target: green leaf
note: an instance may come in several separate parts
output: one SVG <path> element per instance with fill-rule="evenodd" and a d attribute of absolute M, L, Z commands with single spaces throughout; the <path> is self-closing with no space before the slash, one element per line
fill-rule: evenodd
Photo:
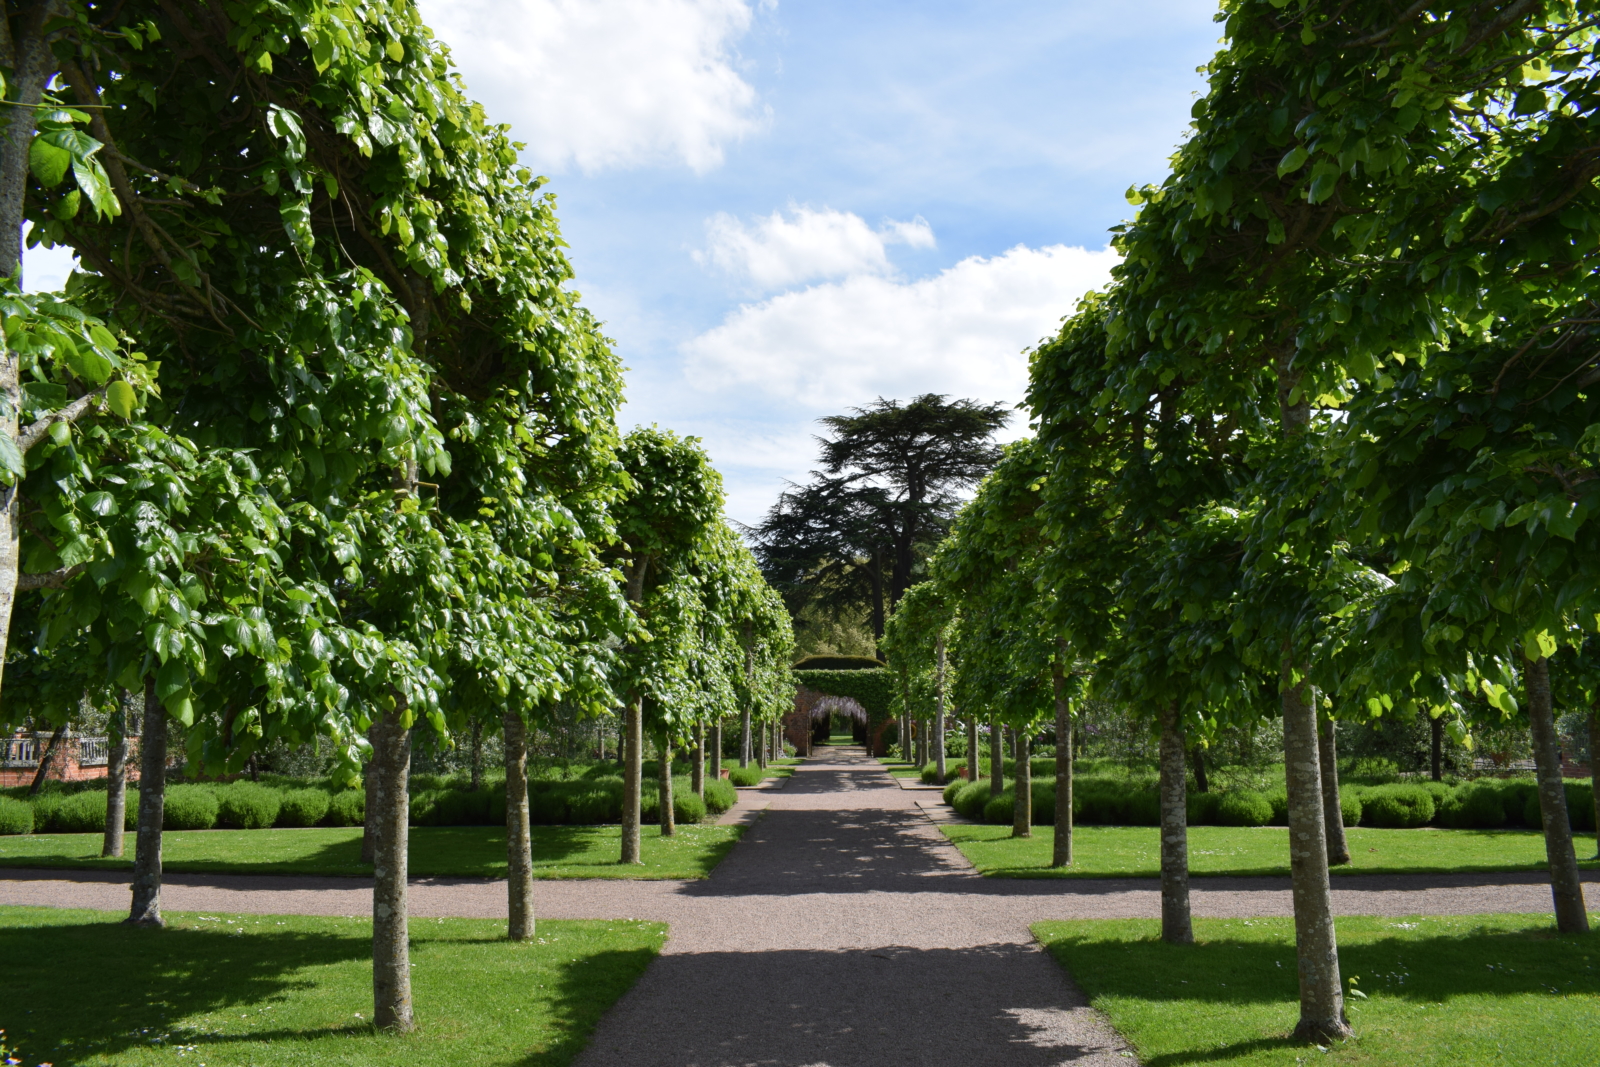
<path fill-rule="evenodd" d="M 72 163 L 73 172 L 79 188 L 87 195 L 99 217 L 115 217 L 121 215 L 122 207 L 112 191 L 109 178 L 98 160 L 92 157 L 82 158 L 74 157 Z"/>
<path fill-rule="evenodd" d="M 1284 156 L 1278 165 L 1277 174 L 1281 178 L 1298 170 L 1306 161 L 1308 157 L 1308 152 L 1304 145 L 1297 145 Z"/>
<path fill-rule="evenodd" d="M 103 517 L 117 514 L 119 510 L 114 495 L 106 491 L 97 491 L 84 496 L 81 502 L 83 507 L 93 514 Z"/>
<path fill-rule="evenodd" d="M 405 54 L 405 50 L 403 44 L 397 40 L 390 40 L 386 46 L 386 53 L 390 59 L 397 63 L 403 61 Z"/>
<path fill-rule="evenodd" d="M 41 184 L 48 188 L 52 188 L 60 184 L 73 161 L 72 153 L 47 140 L 45 135 L 36 136 L 30 147 L 29 158 L 30 169 Z"/>
<path fill-rule="evenodd" d="M 23 457 L 17 446 L 15 439 L 6 433 L 0 433 L 0 472 L 5 472 L 0 478 L 0 482 L 10 485 L 15 483 L 15 479 L 25 474 L 26 470 Z"/>
<path fill-rule="evenodd" d="M 111 383 L 107 388 L 106 398 L 108 405 L 114 413 L 125 420 L 131 419 L 136 401 L 136 395 L 134 389 L 125 381 L 119 380 Z"/>

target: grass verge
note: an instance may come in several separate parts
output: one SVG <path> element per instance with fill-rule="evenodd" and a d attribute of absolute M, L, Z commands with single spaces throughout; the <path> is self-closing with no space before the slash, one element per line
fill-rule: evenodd
<path fill-rule="evenodd" d="M 1049 867 L 1054 839 L 1053 827 L 1034 826 L 1032 838 L 1011 839 L 1009 827 L 953 824 L 940 828 L 984 876 L 1019 878 L 1159 877 L 1159 827 L 1080 826 L 1074 829 L 1074 864 L 1068 868 Z M 1346 830 L 1353 861 L 1332 869 L 1334 874 L 1505 872 L 1548 870 L 1543 838 L 1538 831 L 1515 830 L 1367 829 Z M 1288 875 L 1287 828 L 1277 827 L 1231 827 L 1197 826 L 1188 828 L 1190 872 L 1195 875 Z M 1594 835 L 1576 834 L 1574 838 L 1584 869 L 1600 869 L 1594 856 Z"/>
<path fill-rule="evenodd" d="M 1159 922 L 1150 920 L 1084 920 L 1039 923 L 1032 930 L 1135 1049 L 1146 1067 L 1225 1063 L 1232 1067 L 1275 1067 L 1311 1063 L 1406 1067 L 1476 1067 L 1493 1064 L 1539 1064 L 1543 1067 L 1586 1067 L 1600 1061 L 1600 934 L 1556 935 L 1546 915 L 1477 915 L 1407 918 L 1345 917 L 1337 921 L 1342 972 L 1367 998 L 1350 997 L 1347 1010 L 1357 1037 L 1323 1051 L 1286 1040 L 1298 1017 L 1293 919 L 1196 919 L 1194 946 L 1168 946 L 1159 941 Z"/>
<path fill-rule="evenodd" d="M 764 779 L 792 777 L 795 767 L 804 762 L 804 758 L 785 758 L 777 760 L 770 761 L 764 771 Z M 722 764 L 723 769 L 730 770 L 738 767 L 738 759 L 723 759 Z M 757 764 L 752 760 L 749 766 L 757 769 Z"/>
<path fill-rule="evenodd" d="M 892 777 L 916 779 L 920 777 L 920 769 L 918 765 L 891 757 L 879 757 L 878 761 Z"/>
<path fill-rule="evenodd" d="M 573 1060 L 605 1010 L 634 983 L 665 941 L 666 924 L 629 921 L 544 921 L 534 941 L 516 945 L 504 940 L 504 922 L 466 919 L 415 919 L 410 926 L 418 1033 L 400 1038 L 371 1029 L 371 928 L 368 919 L 169 913 L 165 931 L 123 927 L 111 913 L 0 906 L 0 1024 L 24 1064 L 124 1065 L 187 1064 L 305 1067 L 442 1063 L 471 1067 L 502 1065 L 557 1067 Z"/>
<path fill-rule="evenodd" d="M 620 848 L 620 826 L 534 826 L 531 833 L 535 877 L 546 878 L 694 879 L 706 877 L 742 834 L 742 826 L 695 825 L 678 827 L 676 835 L 664 839 L 653 826 L 642 829 L 642 865 L 623 867 L 616 863 Z M 294 875 L 368 876 L 373 868 L 360 860 L 361 827 L 245 830 L 169 831 L 163 834 L 163 867 L 172 872 Z M 500 878 L 506 875 L 505 831 L 498 827 L 413 827 L 410 832 L 409 869 L 411 875 Z M 0 867 L 131 869 L 132 840 L 124 859 L 101 859 L 99 834 L 45 834 L 0 837 Z"/>

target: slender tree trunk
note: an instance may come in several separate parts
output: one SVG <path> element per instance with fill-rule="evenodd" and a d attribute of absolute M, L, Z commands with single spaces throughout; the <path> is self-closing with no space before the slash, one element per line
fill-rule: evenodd
<path fill-rule="evenodd" d="M 377 818 L 371 823 L 375 832 L 373 903 L 373 1022 L 378 1028 L 407 1033 L 414 1029 L 408 937 L 408 784 L 412 734 L 401 722 L 402 704 L 373 722 L 374 750 L 370 773 L 376 782 L 374 797 Z"/>
<path fill-rule="evenodd" d="M 660 807 L 660 835 L 664 837 L 675 835 L 675 814 L 673 806 L 672 749 L 669 736 L 664 730 L 658 738 L 658 796 Z"/>
<path fill-rule="evenodd" d="M 749 766 L 752 756 L 752 731 L 751 712 L 749 707 L 744 707 L 741 712 L 740 743 L 739 765 L 741 768 Z"/>
<path fill-rule="evenodd" d="M 693 746 L 691 754 L 691 790 L 700 798 L 704 799 L 705 783 L 705 732 L 704 725 L 696 722 L 693 733 Z"/>
<path fill-rule="evenodd" d="M 741 725 L 739 759 L 739 767 L 743 768 L 748 767 L 753 756 L 752 750 L 752 713 L 747 699 L 741 711 Z M 745 671 L 747 687 L 753 693 L 753 682 L 755 670 L 755 654 L 753 630 L 753 623 L 747 620 L 742 625 L 742 642 L 745 653 Z"/>
<path fill-rule="evenodd" d="M 1015 795 L 1012 837 L 1031 838 L 1031 827 L 1033 822 L 1031 764 L 1031 748 L 1029 731 L 1025 728 L 1016 731 L 1015 750 L 1016 770 L 1014 787 Z"/>
<path fill-rule="evenodd" d="M 722 720 L 719 718 L 713 722 L 710 736 L 708 757 L 709 761 L 709 776 L 714 779 L 720 779 L 722 772 L 723 730 Z"/>
<path fill-rule="evenodd" d="M 470 791 L 475 792 L 481 787 L 482 778 L 483 748 L 482 742 L 483 726 L 482 721 L 474 720 L 471 725 L 471 750 Z"/>
<path fill-rule="evenodd" d="M 165 766 L 167 755 L 167 722 L 165 712 L 156 696 L 155 681 L 153 675 L 145 680 L 143 726 L 141 741 L 141 772 L 139 807 L 132 886 L 132 904 L 128 923 L 141 926 L 164 926 L 160 897 L 162 881 L 162 827 L 164 815 Z"/>
<path fill-rule="evenodd" d="M 1184 740 L 1177 701 L 1169 701 L 1160 710 L 1160 795 L 1162 940 L 1171 944 L 1193 944 L 1191 917 L 1187 844 L 1186 773 L 1184 762 Z"/>
<path fill-rule="evenodd" d="M 946 735 L 946 641 L 942 631 L 936 638 L 936 703 L 934 729 L 934 740 L 937 780 L 941 785 L 947 781 Z"/>
<path fill-rule="evenodd" d="M 1208 778 L 1204 755 L 1204 745 L 1197 743 L 1191 750 L 1190 755 L 1196 786 L 1197 792 L 1203 794 L 1208 793 Z"/>
<path fill-rule="evenodd" d="M 758 767 L 764 770 L 767 765 L 767 740 L 765 724 L 753 723 L 752 730 L 754 734 L 755 750 L 755 758 Z"/>
<path fill-rule="evenodd" d="M 980 728 L 976 714 L 967 714 L 967 753 L 966 762 L 967 778 L 969 782 L 976 782 L 981 776 L 981 762 L 979 754 Z"/>
<path fill-rule="evenodd" d="M 61 741 L 68 731 L 70 723 L 62 723 L 55 728 L 47 745 L 46 750 L 40 759 L 28 792 L 30 797 L 38 794 L 48 777 L 48 772 L 54 761 Z"/>
<path fill-rule="evenodd" d="M 1052 866 L 1057 867 L 1069 866 L 1073 861 L 1073 809 L 1072 802 L 1073 780 L 1072 758 L 1073 748 L 1073 729 L 1069 702 L 1066 695 L 1065 675 L 1063 667 L 1058 662 L 1053 668 L 1056 740 L 1056 779 L 1055 818 Z M 974 729 L 973 751 L 976 752 L 976 733 Z"/>
<path fill-rule="evenodd" d="M 1307 699 L 1306 683 L 1293 680 L 1294 665 L 1284 660 L 1281 688 L 1284 725 L 1291 870 L 1300 999 L 1300 1018 L 1294 1030 L 1295 1039 L 1322 1042 L 1349 1037 L 1352 1032 L 1345 1015 L 1329 879 L 1316 711 Z"/>
<path fill-rule="evenodd" d="M 131 697 L 127 690 L 120 690 L 118 707 L 111 717 L 108 725 L 107 796 L 107 814 L 104 829 L 102 857 L 123 857 L 125 832 L 127 763 L 129 752 L 128 732 L 130 719 L 128 714 Z"/>
<path fill-rule="evenodd" d="M 1319 715 L 1320 732 L 1319 739 L 1319 758 L 1328 858 L 1330 865 L 1348 864 L 1351 859 L 1343 822 L 1337 765 L 1336 722 L 1328 716 Z"/>
<path fill-rule="evenodd" d="M 1430 726 L 1431 739 L 1430 752 L 1430 761 L 1431 781 L 1442 782 L 1443 760 L 1443 746 L 1444 724 L 1442 715 L 1431 719 Z"/>
<path fill-rule="evenodd" d="M 377 821 L 377 780 L 373 758 L 368 762 L 363 775 L 364 808 L 361 862 L 370 865 L 376 862 Z M 369 744 L 375 754 L 377 741 L 377 725 L 375 721 L 368 733 Z"/>
<path fill-rule="evenodd" d="M 643 736 L 642 727 L 642 695 L 630 692 L 625 708 L 623 745 L 624 783 L 620 864 L 642 864 L 640 823 L 641 813 Z"/>
<path fill-rule="evenodd" d="M 998 718 L 991 718 L 990 723 L 990 763 L 991 797 L 997 796 L 1003 791 L 1004 783 L 1003 761 L 1005 748 L 1001 724 Z"/>
<path fill-rule="evenodd" d="M 1539 791 L 1540 809 L 1551 876 L 1554 907 L 1558 930 L 1563 933 L 1586 932 L 1589 927 L 1567 807 L 1551 699 L 1548 659 L 1529 660 L 1526 671 L 1526 694 Z"/>
<path fill-rule="evenodd" d="M 1589 762 L 1596 831 L 1596 858 L 1600 860 L 1600 703 L 1591 706 L 1588 723 L 1589 731 Z"/>
<path fill-rule="evenodd" d="M 535 931 L 530 819 L 527 782 L 527 726 L 519 714 L 507 711 L 503 718 L 506 807 L 506 833 L 508 868 L 508 939 L 522 942 L 532 937 Z"/>

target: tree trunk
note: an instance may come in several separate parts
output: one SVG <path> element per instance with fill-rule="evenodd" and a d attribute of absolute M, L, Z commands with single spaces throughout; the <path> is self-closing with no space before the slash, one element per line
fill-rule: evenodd
<path fill-rule="evenodd" d="M 376 862 L 377 780 L 372 756 L 364 770 L 363 779 L 364 805 L 363 832 L 361 858 L 362 863 L 370 865 Z M 368 732 L 369 744 L 375 753 L 377 741 L 376 731 L 376 721 Z"/>
<path fill-rule="evenodd" d="M 623 745 L 624 783 L 620 864 L 642 864 L 641 849 L 640 814 L 642 787 L 642 695 L 630 692 L 625 708 Z"/>
<path fill-rule="evenodd" d="M 1184 763 L 1184 737 L 1181 726 L 1178 702 L 1170 701 L 1162 706 L 1160 713 L 1160 806 L 1161 840 L 1160 864 L 1161 876 L 1162 940 L 1170 944 L 1193 944 L 1190 902 L 1187 842 L 1186 773 Z"/>
<path fill-rule="evenodd" d="M 661 837 L 673 836 L 675 832 L 675 814 L 673 806 L 672 757 L 670 738 L 664 730 L 658 738 L 658 797 L 660 808 L 659 826 Z"/>
<path fill-rule="evenodd" d="M 1306 698 L 1306 683 L 1293 680 L 1294 666 L 1286 659 L 1282 667 L 1281 696 L 1284 724 L 1291 872 L 1299 984 L 1300 1018 L 1293 1032 L 1294 1039 L 1322 1043 L 1350 1036 L 1351 1032 L 1344 1010 L 1329 879 L 1316 712 Z"/>
<path fill-rule="evenodd" d="M 1554 907 L 1558 931 L 1565 933 L 1586 932 L 1589 927 L 1566 802 L 1551 699 L 1548 660 L 1542 658 L 1528 663 L 1526 674 L 1526 695 L 1539 791 L 1540 809 L 1551 876 Z"/>
<path fill-rule="evenodd" d="M 527 726 L 517 713 L 508 711 L 503 717 L 508 875 L 508 939 L 521 942 L 533 937 L 535 930 L 530 820 L 527 781 Z"/>
<path fill-rule="evenodd" d="M 967 778 L 969 782 L 976 782 L 981 776 L 981 763 L 979 752 L 980 729 L 978 719 L 975 714 L 968 714 L 967 719 L 967 755 L 966 760 Z"/>
<path fill-rule="evenodd" d="M 102 857 L 123 857 L 125 829 L 127 760 L 129 753 L 128 731 L 130 719 L 128 713 L 131 696 L 126 690 L 120 690 L 118 709 L 110 717 L 108 733 L 107 788 L 107 814 L 104 829 Z"/>
<path fill-rule="evenodd" d="M 411 740 L 410 731 L 401 723 L 402 703 L 373 722 L 373 757 L 369 772 L 376 784 L 373 794 L 377 817 L 371 821 L 375 836 L 373 902 L 373 1023 L 379 1028 L 405 1033 L 414 1030 L 408 938 L 408 786 Z"/>
<path fill-rule="evenodd" d="M 715 720 L 712 726 L 709 745 L 709 776 L 714 779 L 720 779 L 722 772 L 723 732 L 722 719 Z"/>
<path fill-rule="evenodd" d="M 755 722 L 752 726 L 755 744 L 755 758 L 758 767 L 764 770 L 767 765 L 767 736 L 765 724 Z"/>
<path fill-rule="evenodd" d="M 51 736 L 46 749 L 39 762 L 28 792 L 29 797 L 35 796 L 39 793 L 48 776 L 49 769 L 54 761 L 60 743 L 68 730 L 70 723 L 63 723 L 56 727 Z"/>
<path fill-rule="evenodd" d="M 1600 859 L 1600 703 L 1591 707 L 1588 724 L 1589 728 L 1589 760 L 1592 798 L 1594 807 L 1596 834 L 1596 859 Z"/>
<path fill-rule="evenodd" d="M 482 741 L 483 725 L 481 721 L 474 720 L 471 725 L 471 763 L 469 792 L 477 792 L 481 786 L 482 778 L 483 748 Z"/>
<path fill-rule="evenodd" d="M 1442 715 L 1431 719 L 1430 728 L 1431 737 L 1430 754 L 1430 761 L 1431 781 L 1442 782 L 1443 760 L 1443 746 L 1444 724 Z"/>
<path fill-rule="evenodd" d="M 936 767 L 937 783 L 944 784 L 947 778 L 947 768 L 945 734 L 946 730 L 946 643 L 943 631 L 936 637 L 935 692 L 936 698 L 933 734 L 934 760 Z"/>
<path fill-rule="evenodd" d="M 1337 765 L 1336 722 L 1328 716 L 1319 716 L 1319 762 L 1328 858 L 1330 865 L 1348 864 L 1351 860 L 1342 815 Z"/>
<path fill-rule="evenodd" d="M 1056 740 L 1056 800 L 1052 867 L 1068 866 L 1072 863 L 1073 813 L 1072 799 L 1073 781 L 1072 759 L 1073 743 L 1070 705 L 1066 695 L 1064 670 L 1058 662 L 1053 669 Z M 976 751 L 976 732 L 974 728 L 973 747 L 974 756 Z"/>
<path fill-rule="evenodd" d="M 751 712 L 749 707 L 744 707 L 741 712 L 740 743 L 739 766 L 743 768 L 749 766 L 752 756 L 752 731 Z"/>
<path fill-rule="evenodd" d="M 991 718 L 990 723 L 990 765 L 991 797 L 997 796 L 1003 791 L 1004 783 L 1003 761 L 1005 748 L 1002 733 L 1002 726 L 997 718 Z"/>
<path fill-rule="evenodd" d="M 164 814 L 165 767 L 167 755 L 167 721 L 164 709 L 157 698 L 154 676 L 145 678 L 144 703 L 141 744 L 141 771 L 138 821 L 132 882 L 132 903 L 128 923 L 139 926 L 164 926 L 161 910 L 160 894 L 162 882 L 162 829 Z"/>
<path fill-rule="evenodd" d="M 1031 748 L 1028 730 L 1024 728 L 1016 731 L 1015 740 L 1015 750 L 1016 772 L 1014 778 L 1015 798 L 1012 837 L 1021 838 L 1030 838 L 1033 819 L 1031 788 Z"/>
<path fill-rule="evenodd" d="M 1204 746 L 1198 743 L 1191 751 L 1191 761 L 1196 784 L 1197 793 L 1205 794 L 1209 792 L 1207 772 L 1204 756 Z"/>
<path fill-rule="evenodd" d="M 704 798 L 705 784 L 705 730 L 703 724 L 696 723 L 693 733 L 693 746 L 691 754 L 691 789 L 697 797 Z"/>

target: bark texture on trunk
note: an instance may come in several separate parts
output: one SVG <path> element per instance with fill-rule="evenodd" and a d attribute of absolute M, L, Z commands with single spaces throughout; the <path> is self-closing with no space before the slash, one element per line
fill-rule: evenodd
<path fill-rule="evenodd" d="M 1326 715 L 1319 715 L 1319 766 L 1324 809 L 1324 819 L 1329 865 L 1348 864 L 1351 860 L 1342 816 L 1337 765 L 1336 722 Z"/>
<path fill-rule="evenodd" d="M 660 807 L 659 823 L 661 836 L 673 836 L 675 832 L 675 814 L 673 806 L 672 757 L 671 741 L 664 731 L 658 738 L 658 800 Z"/>
<path fill-rule="evenodd" d="M 107 795 L 107 814 L 104 828 L 102 857 L 121 857 L 124 851 L 127 763 L 130 748 L 127 735 L 129 723 L 128 706 L 131 696 L 125 689 L 119 693 L 119 704 L 108 724 Z"/>
<path fill-rule="evenodd" d="M 1431 781 L 1442 782 L 1443 758 L 1442 750 L 1443 746 L 1444 723 L 1442 715 L 1431 719 L 1430 728 L 1431 737 L 1430 752 L 1430 767 Z"/>
<path fill-rule="evenodd" d="M 699 797 L 703 799 L 705 787 L 705 730 L 703 724 L 697 723 L 694 728 L 693 737 L 693 745 L 691 753 L 691 790 Z"/>
<path fill-rule="evenodd" d="M 1328 871 L 1317 716 L 1307 697 L 1305 682 L 1292 684 L 1292 664 L 1284 661 L 1282 687 L 1291 872 L 1299 985 L 1300 1018 L 1294 1030 L 1295 1039 L 1322 1042 L 1348 1037 L 1352 1033 L 1345 1015 Z"/>
<path fill-rule="evenodd" d="M 30 797 L 38 794 L 48 777 L 48 773 L 56 758 L 59 746 L 69 727 L 69 723 L 63 723 L 54 729 L 44 753 L 40 759 L 28 792 Z"/>
<path fill-rule="evenodd" d="M 976 782 L 981 776 L 981 762 L 979 756 L 979 748 L 980 730 L 977 715 L 967 714 L 967 741 L 966 776 L 969 782 Z"/>
<path fill-rule="evenodd" d="M 1031 826 L 1033 821 L 1031 787 L 1031 750 L 1030 741 L 1027 729 L 1019 729 L 1015 735 L 1015 761 L 1014 790 L 1015 794 L 1012 836 L 1019 838 L 1031 837 Z"/>
<path fill-rule="evenodd" d="M 765 769 L 767 765 L 768 732 L 764 723 L 754 723 L 752 729 L 754 734 L 756 763 L 759 768 Z"/>
<path fill-rule="evenodd" d="M 1159 786 L 1161 837 L 1160 869 L 1161 877 L 1162 940 L 1171 944 L 1191 944 L 1193 940 L 1190 904 L 1187 843 L 1186 774 L 1184 763 L 1184 740 L 1177 701 L 1165 703 L 1160 712 L 1160 777 Z"/>
<path fill-rule="evenodd" d="M 721 766 L 723 746 L 723 731 L 722 720 L 718 719 L 713 725 L 710 733 L 708 759 L 709 763 L 707 774 L 714 779 L 721 777 Z"/>
<path fill-rule="evenodd" d="M 935 693 L 936 701 L 933 733 L 934 757 L 938 782 L 943 785 L 947 778 L 947 766 L 945 736 L 946 728 L 946 644 L 943 632 L 936 637 L 935 654 Z"/>
<path fill-rule="evenodd" d="M 741 768 L 749 766 L 752 756 L 752 734 L 751 711 L 746 706 L 741 712 L 739 765 Z"/>
<path fill-rule="evenodd" d="M 623 753 L 624 785 L 620 856 L 619 862 L 623 864 L 642 864 L 640 824 L 642 787 L 642 757 L 643 743 L 642 720 L 642 695 L 631 692 L 625 705 L 622 749 Z"/>
<path fill-rule="evenodd" d="M 373 723 L 373 758 L 369 773 L 376 783 L 373 795 L 377 817 L 371 822 L 375 836 L 373 884 L 373 1022 L 378 1028 L 403 1033 L 414 1029 L 408 937 L 408 788 L 411 734 L 401 721 L 398 707 Z"/>
<path fill-rule="evenodd" d="M 1004 783 L 1003 763 L 1005 747 L 1003 739 L 1003 729 L 998 719 L 990 719 L 990 767 L 991 797 L 997 796 L 1003 791 Z"/>
<path fill-rule="evenodd" d="M 1073 825 L 1072 792 L 1073 784 L 1072 756 L 1073 752 L 1073 725 L 1071 719 L 1070 705 L 1065 692 L 1065 676 L 1063 668 L 1058 663 L 1053 670 L 1055 703 L 1056 755 L 1056 803 L 1052 867 L 1069 866 L 1073 861 L 1072 849 Z"/>
<path fill-rule="evenodd" d="M 145 680 L 138 821 L 132 882 L 132 902 L 128 923 L 142 926 L 164 926 L 161 909 L 162 859 L 162 827 L 164 815 L 165 768 L 167 753 L 167 721 L 165 712 L 156 695 L 154 676 Z"/>
<path fill-rule="evenodd" d="M 1525 687 L 1539 791 L 1540 809 L 1551 879 L 1554 908 L 1558 931 L 1565 933 L 1587 932 L 1589 925 L 1566 802 L 1556 730 L 1552 708 L 1548 660 L 1542 658 L 1527 663 Z"/>
<path fill-rule="evenodd" d="M 506 824 L 508 871 L 508 938 L 514 942 L 530 939 L 535 933 L 530 818 L 527 782 L 527 727 L 520 715 L 509 711 L 503 717 L 504 755 L 506 782 Z"/>

